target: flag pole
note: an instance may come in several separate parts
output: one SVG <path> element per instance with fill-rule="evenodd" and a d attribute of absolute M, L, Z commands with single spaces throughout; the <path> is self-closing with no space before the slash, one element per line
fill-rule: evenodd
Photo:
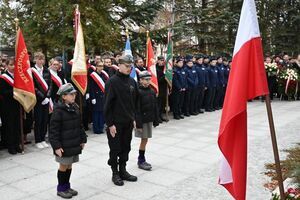
<path fill-rule="evenodd" d="M 22 105 L 19 102 L 20 112 L 20 126 L 21 142 L 21 146 L 22 154 L 24 154 L 24 137 L 23 122 L 23 111 L 24 113 Z M 19 19 L 17 18 L 15 18 L 14 21 L 15 21 L 16 35 L 18 34 L 19 23 Z"/>
<path fill-rule="evenodd" d="M 148 66 L 148 42 L 149 34 L 149 30 L 147 30 L 146 33 L 146 67 L 148 68 L 147 64 Z"/>
<path fill-rule="evenodd" d="M 276 171 L 278 183 L 280 194 L 281 200 L 285 200 L 285 194 L 284 190 L 282 173 L 280 164 L 280 160 L 278 151 L 278 147 L 277 143 L 275 130 L 273 116 L 272 112 L 270 96 L 266 94 L 265 99 L 268 117 L 269 124 L 271 137 L 273 149 L 274 157 L 275 159 Z"/>

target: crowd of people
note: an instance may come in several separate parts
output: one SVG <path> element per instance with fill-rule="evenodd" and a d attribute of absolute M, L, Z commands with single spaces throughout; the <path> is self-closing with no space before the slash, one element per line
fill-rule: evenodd
<path fill-rule="evenodd" d="M 221 56 L 208 56 L 200 54 L 174 57 L 173 62 L 173 74 L 171 83 L 165 78 L 166 62 L 163 56 L 157 57 L 156 72 L 158 87 L 157 94 L 151 87 L 151 80 L 152 74 L 147 70 L 144 59 L 139 57 L 134 60 L 132 56 L 125 55 L 121 53 L 100 55 L 96 55 L 92 58 L 86 55 L 86 61 L 88 72 L 88 88 L 84 95 L 78 92 L 71 78 L 72 60 L 64 66 L 63 59 L 59 56 L 51 59 L 46 63 L 44 53 L 36 52 L 30 59 L 37 103 L 31 113 L 24 113 L 19 103 L 13 98 L 14 58 L 5 55 L 1 56 L 0 97 L 1 141 L 1 149 L 7 148 L 10 154 L 22 153 L 19 143 L 30 144 L 26 137 L 33 129 L 35 147 L 39 149 L 47 148 L 51 145 L 57 161 L 60 165 L 58 172 L 58 195 L 64 198 L 70 198 L 78 193 L 70 188 L 69 181 L 73 162 L 78 162 L 78 156 L 87 141 L 85 131 L 89 130 L 89 124 L 92 124 L 92 133 L 101 134 L 106 131 L 110 150 L 108 163 L 112 170 L 112 180 L 114 184 L 120 186 L 124 185 L 123 180 L 132 181 L 137 181 L 137 177 L 127 173 L 126 164 L 131 147 L 132 133 L 135 130 L 135 136 L 141 139 L 139 148 L 138 167 L 145 170 L 151 170 L 151 164 L 146 162 L 145 153 L 148 139 L 152 137 L 152 128 L 170 120 L 170 113 L 172 113 L 174 121 L 222 109 L 231 67 L 231 60 Z M 299 99 L 299 89 L 300 54 L 295 60 L 286 55 L 281 56 L 265 56 L 265 65 L 271 99 L 276 95 L 282 99 L 290 99 L 290 93 L 294 99 Z M 137 74 L 137 80 L 129 76 L 134 67 Z M 48 132 L 50 145 L 45 141 Z"/>
<path fill-rule="evenodd" d="M 156 66 L 158 83 L 158 94 L 156 94 L 157 114 L 157 124 L 169 121 L 169 110 L 173 115 L 173 119 L 179 120 L 192 115 L 196 115 L 214 111 L 222 108 L 230 71 L 231 61 L 224 57 L 219 56 L 217 57 L 199 54 L 194 56 L 188 55 L 184 57 L 178 56 L 173 59 L 173 80 L 171 86 L 165 78 L 165 59 L 162 55 L 158 57 Z M 72 63 L 69 61 L 63 69 L 63 61 L 61 57 L 52 58 L 49 62 L 45 63 L 45 57 L 41 52 L 37 52 L 30 58 L 33 74 L 37 103 L 32 112 L 23 114 L 23 131 L 25 140 L 25 144 L 30 143 L 27 139 L 26 135 L 34 129 L 35 146 L 40 149 L 49 147 L 45 140 L 50 117 L 54 105 L 60 100 L 57 91 L 61 85 L 68 82 L 72 83 L 71 76 L 71 69 Z M 88 70 L 88 89 L 85 95 L 76 98 L 76 102 L 81 105 L 82 123 L 85 130 L 89 130 L 89 124 L 92 123 L 92 129 L 95 134 L 99 134 L 104 133 L 105 122 L 104 115 L 104 85 L 110 77 L 112 77 L 118 70 L 119 59 L 122 53 L 113 54 L 96 55 L 92 58 L 87 55 L 86 58 Z M 14 154 L 21 151 L 19 148 L 20 136 L 20 106 L 13 98 L 12 82 L 13 84 L 14 59 L 2 54 L 0 61 L 1 76 L 0 85 L 1 136 L 1 148 L 8 148 L 9 153 Z M 298 81 L 299 77 L 295 77 L 296 79 L 288 80 L 290 77 L 286 75 L 287 71 L 293 70 L 293 75 L 298 76 L 300 67 L 300 54 L 297 58 L 292 59 L 286 54 L 279 56 L 265 56 L 265 64 L 271 98 L 275 96 L 284 99 L 289 98 L 288 87 L 292 87 L 292 98 L 299 99 Z M 134 60 L 134 66 L 138 75 L 138 81 L 140 81 L 139 74 L 147 70 L 144 59 L 139 57 Z M 49 87 L 45 88 L 45 83 Z M 42 77 L 44 81 L 40 81 Z"/>

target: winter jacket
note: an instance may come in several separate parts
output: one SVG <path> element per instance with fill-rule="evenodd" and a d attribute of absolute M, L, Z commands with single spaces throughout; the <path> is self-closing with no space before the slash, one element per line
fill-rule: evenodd
<path fill-rule="evenodd" d="M 104 116 L 107 126 L 109 127 L 117 123 L 124 124 L 131 123 L 135 120 L 136 116 L 136 112 L 138 109 L 138 97 L 139 99 L 138 91 L 138 87 L 136 81 L 128 75 L 123 74 L 118 71 L 117 70 L 116 74 L 111 77 L 106 83 L 105 87 L 104 106 Z"/>
<path fill-rule="evenodd" d="M 137 127 L 142 127 L 143 122 L 144 123 L 153 122 L 154 127 L 155 126 L 158 126 L 158 117 L 156 95 L 154 91 L 149 87 L 146 88 L 141 85 L 139 87 L 139 104 L 140 104 L 139 108 L 140 108 L 138 112 L 137 113 L 136 121 Z"/>
<path fill-rule="evenodd" d="M 64 152 L 63 153 L 63 157 L 67 157 L 76 155 L 81 154 L 82 149 L 80 144 L 87 142 L 86 134 L 81 125 L 81 120 L 80 115 L 79 108 L 77 104 L 67 105 L 61 102 L 59 102 L 54 108 L 50 122 L 49 135 L 49 140 L 52 147 L 54 151 L 57 149 L 62 148 Z"/>

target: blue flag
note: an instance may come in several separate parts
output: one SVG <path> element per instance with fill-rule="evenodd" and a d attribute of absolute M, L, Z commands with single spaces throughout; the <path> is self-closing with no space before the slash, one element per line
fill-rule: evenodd
<path fill-rule="evenodd" d="M 125 55 L 129 55 L 133 57 L 132 54 L 130 42 L 129 37 L 127 37 L 127 39 L 125 47 Z M 131 66 L 131 70 L 130 77 L 132 77 L 136 82 L 137 80 L 137 75 L 134 65 Z"/>

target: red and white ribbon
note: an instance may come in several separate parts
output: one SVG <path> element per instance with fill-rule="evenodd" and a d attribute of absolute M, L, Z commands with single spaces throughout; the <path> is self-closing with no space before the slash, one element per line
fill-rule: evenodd
<path fill-rule="evenodd" d="M 36 78 L 37 80 L 40 84 L 46 93 L 48 90 L 48 85 L 42 76 L 37 70 L 37 69 L 33 67 L 32 70 L 33 74 Z"/>
<path fill-rule="evenodd" d="M 99 87 L 104 94 L 105 88 L 105 84 L 101 77 L 95 72 L 92 72 L 90 75 Z"/>
<path fill-rule="evenodd" d="M 60 88 L 60 87 L 63 83 L 61 79 L 57 74 L 58 73 L 53 72 L 55 71 L 49 70 L 51 74 L 51 78 L 53 82 L 57 85 L 58 88 Z"/>
<path fill-rule="evenodd" d="M 9 75 L 6 74 L 2 74 L 0 77 L 1 78 L 6 81 L 9 85 L 13 87 L 14 83 L 13 77 L 12 79 Z"/>

